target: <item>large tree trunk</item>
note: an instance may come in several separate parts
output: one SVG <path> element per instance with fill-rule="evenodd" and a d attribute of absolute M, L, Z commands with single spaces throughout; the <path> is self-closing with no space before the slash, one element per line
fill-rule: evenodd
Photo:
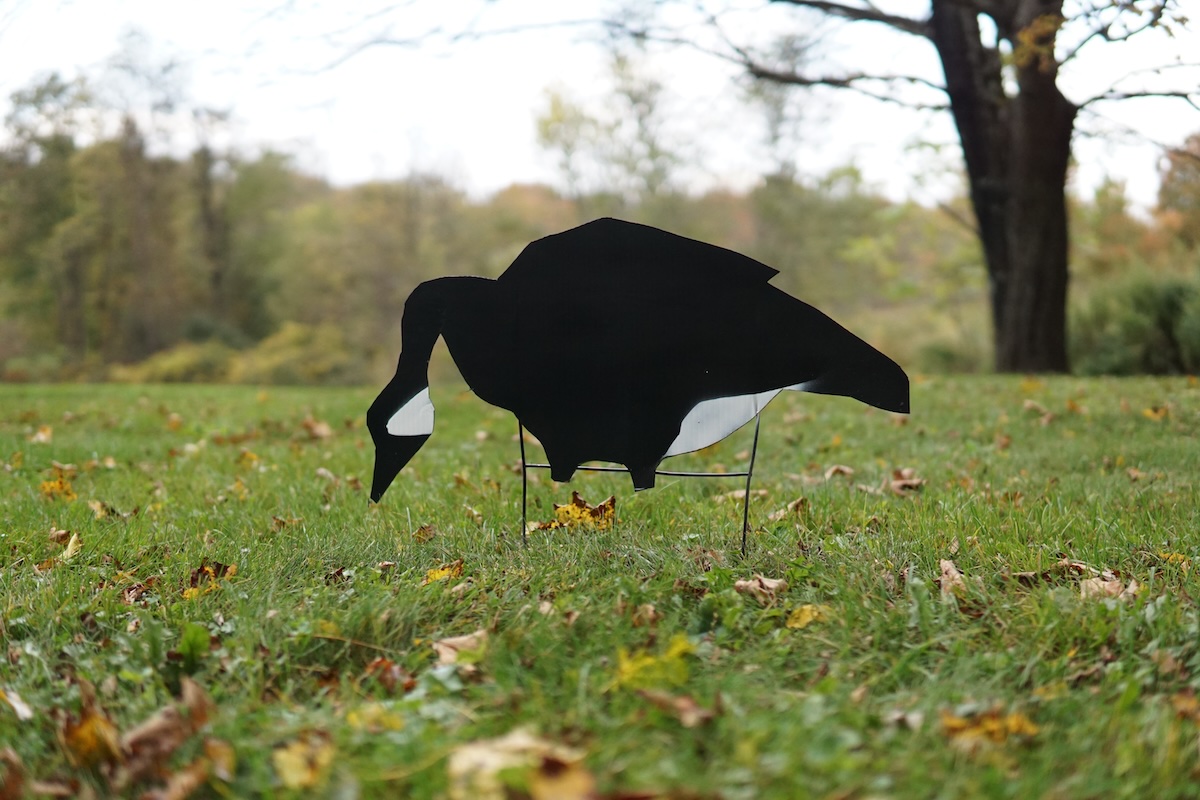
<path fill-rule="evenodd" d="M 1068 238 L 1065 184 L 1076 108 L 1056 89 L 1057 65 L 1052 57 L 1056 28 L 1044 25 L 1039 35 L 1027 39 L 1029 48 L 1015 55 L 1017 92 L 1011 96 L 1005 91 L 999 51 L 982 43 L 977 14 L 956 0 L 933 0 L 930 32 L 942 62 L 952 111 L 961 140 L 973 204 L 988 273 L 996 370 L 1003 372 L 1061 372 L 1067 370 L 1066 327 L 1067 252 Z M 1016 32 L 1034 30 L 1033 21 L 1060 15 L 1062 0 L 1017 0 L 1003 5 L 1011 11 L 1010 15 L 997 14 L 1001 37 L 1016 42 Z"/>

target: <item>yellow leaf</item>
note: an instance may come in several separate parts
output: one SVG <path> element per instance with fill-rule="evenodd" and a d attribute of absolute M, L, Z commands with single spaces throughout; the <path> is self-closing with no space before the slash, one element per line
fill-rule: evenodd
<path fill-rule="evenodd" d="M 458 559 L 453 562 L 447 563 L 435 568 L 428 570 L 422 585 L 426 585 L 451 578 L 458 578 L 462 576 L 464 568 L 464 563 L 462 559 Z"/>
<path fill-rule="evenodd" d="M 1159 406 L 1155 407 L 1150 407 L 1142 409 L 1142 415 L 1149 420 L 1156 422 L 1160 422 L 1168 415 L 1169 411 L 1168 406 Z"/>
<path fill-rule="evenodd" d="M 615 520 L 615 496 L 611 496 L 596 506 L 589 505 L 577 492 L 572 492 L 571 502 L 563 505 L 554 504 L 555 519 L 549 522 L 530 524 L 530 530 L 543 530 L 567 527 L 593 527 L 600 530 L 609 529 Z"/>
<path fill-rule="evenodd" d="M 346 712 L 346 723 L 356 729 L 376 733 L 387 731 L 397 731 L 404 728 L 404 719 L 381 703 L 370 703 Z"/>
<path fill-rule="evenodd" d="M 525 779 L 531 800 L 581 800 L 595 797 L 594 784 L 588 784 L 589 775 L 576 773 L 582 755 L 573 749 L 541 739 L 521 729 L 515 729 L 500 737 L 463 744 L 451 752 L 446 766 L 449 780 L 448 795 L 451 800 L 505 800 L 513 795 L 508 790 L 506 776 L 516 771 L 515 777 Z"/>
<path fill-rule="evenodd" d="M 70 560 L 82 550 L 82 543 L 77 533 L 72 533 L 61 557 L 65 560 Z"/>
<path fill-rule="evenodd" d="M 962 716 L 943 710 L 940 715 L 944 734 L 959 748 L 972 753 L 986 746 L 1002 744 L 1012 738 L 1031 738 L 1039 733 L 1039 727 L 1021 712 L 1005 713 L 1000 706 L 994 706 L 986 710 L 968 713 Z"/>
<path fill-rule="evenodd" d="M 94 766 L 104 763 L 115 763 L 120 757 L 119 732 L 104 712 L 97 706 L 94 687 L 85 680 L 79 683 L 82 703 L 79 718 L 68 717 L 58 733 L 69 761 L 76 766 Z"/>
<path fill-rule="evenodd" d="M 643 652 L 632 655 L 623 648 L 618 649 L 617 673 L 611 687 L 642 688 L 653 688 L 665 685 L 683 685 L 688 679 L 688 667 L 685 656 L 695 653 L 695 648 L 683 634 L 675 634 L 663 655 L 655 655 Z"/>
<path fill-rule="evenodd" d="M 51 426 L 47 425 L 40 425 L 35 433 L 28 437 L 28 441 L 32 443 L 41 444 L 51 443 L 53 436 L 53 430 Z"/>
<path fill-rule="evenodd" d="M 532 800 L 593 800 L 596 796 L 596 782 L 594 776 L 578 762 L 564 761 L 554 757 L 547 756 L 542 758 L 539 767 L 531 772 L 528 783 L 529 794 Z"/>
<path fill-rule="evenodd" d="M 790 629 L 803 629 L 811 624 L 827 621 L 832 610 L 829 606 L 823 605 L 806 604 L 795 609 L 789 614 L 785 626 Z"/>
<path fill-rule="evenodd" d="M 312 731 L 289 743 L 276 748 L 272 755 L 272 761 L 277 775 L 287 789 L 306 789 L 316 787 L 324 782 L 327 772 L 335 757 L 335 751 L 328 735 L 322 731 Z"/>
<path fill-rule="evenodd" d="M 69 480 L 62 476 L 55 478 L 55 479 L 44 481 L 39 485 L 39 491 L 45 497 L 52 500 L 57 499 L 62 499 L 68 501 L 73 501 L 77 497 Z"/>

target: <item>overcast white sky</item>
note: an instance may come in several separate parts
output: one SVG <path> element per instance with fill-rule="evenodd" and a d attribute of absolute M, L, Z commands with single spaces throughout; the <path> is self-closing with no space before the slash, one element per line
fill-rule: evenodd
<path fill-rule="evenodd" d="M 184 88 L 192 104 L 230 110 L 236 120 L 228 135 L 241 149 L 267 145 L 296 153 L 300 166 L 340 183 L 401 176 L 413 170 L 439 172 L 479 196 L 514 182 L 555 181 L 554 158 L 536 146 L 535 120 L 550 86 L 600 112 L 610 84 L 595 26 L 555 27 L 448 43 L 438 32 L 485 31 L 604 16 L 612 1 L 480 0 L 325 3 L 315 0 L 209 0 L 205 3 L 156 0 L 0 0 L 0 94 L 4 99 L 43 72 L 97 75 L 120 46 L 121 35 L 134 27 L 147 35 L 152 59 L 174 58 L 184 63 Z M 913 146 L 923 141 L 954 145 L 948 114 L 916 113 L 843 94 L 810 100 L 797 149 L 797 163 L 812 174 L 853 160 L 872 183 L 893 197 L 932 198 L 947 191 L 946 168 L 958 162 L 954 146 L 939 156 Z M 693 165 L 685 177 L 692 189 L 722 183 L 745 187 L 766 165 L 759 119 L 739 104 L 731 79 L 736 71 L 712 57 L 677 49 L 652 56 L 644 67 L 668 86 L 673 134 L 688 142 Z M 1149 142 L 1176 144 L 1200 127 L 1200 112 L 1179 101 L 1139 100 L 1097 105 L 1104 118 L 1084 117 L 1080 127 L 1118 132 L 1118 137 L 1077 139 L 1078 183 L 1085 191 L 1106 173 L 1126 180 L 1131 194 L 1141 204 L 1153 203 L 1161 150 Z M 1151 33 L 1142 44 L 1097 45 L 1094 59 L 1081 59 L 1062 84 L 1075 101 L 1146 65 L 1200 57 L 1200 19 L 1190 32 L 1172 39 Z M 931 47 L 918 40 L 859 24 L 831 31 L 825 55 L 832 63 L 941 78 Z M 799 19 L 794 11 L 735 0 L 745 10 L 723 20 L 731 34 L 761 40 Z M 328 65 L 373 33 L 422 39 L 423 45 L 370 47 L 333 68 Z M 882 3 L 906 14 L 925 5 L 912 0 Z M 1200 72 L 1191 72 L 1191 85 L 1200 85 Z"/>

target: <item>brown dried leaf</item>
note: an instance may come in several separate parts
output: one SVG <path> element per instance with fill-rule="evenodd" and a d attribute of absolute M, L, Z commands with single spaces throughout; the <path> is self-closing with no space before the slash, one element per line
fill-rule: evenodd
<path fill-rule="evenodd" d="M 309 439 L 316 440 L 321 440 L 329 438 L 333 435 L 333 430 L 329 423 L 323 420 L 315 419 L 310 415 L 305 417 L 301 424 L 306 432 Z"/>
<path fill-rule="evenodd" d="M 943 559 L 939 561 L 940 572 L 940 578 L 936 581 L 940 587 L 943 596 L 952 595 L 961 596 L 966 593 L 967 587 L 963 575 L 958 569 L 952 560 Z"/>
<path fill-rule="evenodd" d="M 920 489 L 926 483 L 925 479 L 917 477 L 914 469 L 910 467 L 894 470 L 889 486 L 892 492 L 901 496 L 906 496 Z"/>
<path fill-rule="evenodd" d="M 647 689 L 637 689 L 636 693 L 654 706 L 674 716 L 686 728 L 694 728 L 709 722 L 719 715 L 719 697 L 716 705 L 713 709 L 705 708 L 697 703 L 692 697 L 685 695 L 673 695 L 663 691 Z"/>
<path fill-rule="evenodd" d="M 445 638 L 431 643 L 440 664 L 457 664 L 461 654 L 482 652 L 486 646 L 488 635 L 486 629 L 480 629 L 470 634 L 461 636 Z"/>
<path fill-rule="evenodd" d="M 120 789 L 162 774 L 166 764 L 175 751 L 206 724 L 213 705 L 204 691 L 192 678 L 184 677 L 181 682 L 181 709 L 173 705 L 164 707 L 120 737 L 120 746 L 123 760 L 113 779 L 113 785 Z"/>
<path fill-rule="evenodd" d="M 852 477 L 856 472 L 853 468 L 845 465 L 835 464 L 826 469 L 824 474 L 826 481 L 836 476 Z"/>
<path fill-rule="evenodd" d="M 80 679 L 81 706 L 79 716 L 67 715 L 63 721 L 58 734 L 69 762 L 75 766 L 93 767 L 102 764 L 116 763 L 121 757 L 119 734 L 116 727 L 96 702 L 95 690 L 91 683 Z"/>
<path fill-rule="evenodd" d="M 383 657 L 377 657 L 368 664 L 364 671 L 364 678 L 371 678 L 378 682 L 389 694 L 395 694 L 398 688 L 401 694 L 405 694 L 416 687 L 416 679 L 411 673 L 390 659 Z"/>
<path fill-rule="evenodd" d="M 809 510 L 809 500 L 805 497 L 800 497 L 787 504 L 784 508 L 778 510 L 768 515 L 768 520 L 772 522 L 779 522 L 792 516 L 801 517 L 805 516 Z"/>
<path fill-rule="evenodd" d="M 723 493 L 715 496 L 714 499 L 717 503 L 721 503 L 733 501 L 739 502 L 744 500 L 747 494 L 745 489 L 739 489 Z M 753 498 L 766 498 L 770 492 L 766 489 L 751 490 L 750 495 Z"/>
<path fill-rule="evenodd" d="M 779 595 L 787 591 L 788 585 L 785 579 L 770 579 L 756 573 L 750 580 L 739 580 L 735 582 L 734 587 L 735 591 L 749 595 L 757 600 L 763 606 L 773 605 Z"/>

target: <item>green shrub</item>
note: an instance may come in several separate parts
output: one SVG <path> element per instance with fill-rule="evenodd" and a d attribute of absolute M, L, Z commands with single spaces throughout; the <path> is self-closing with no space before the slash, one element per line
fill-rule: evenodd
<path fill-rule="evenodd" d="M 1159 277 L 1144 273 L 1100 287 L 1072 313 L 1070 328 L 1072 357 L 1077 372 L 1091 375 L 1176 374 L 1194 372 L 1200 365 L 1200 281 L 1176 277 Z"/>
<path fill-rule="evenodd" d="M 231 360 L 237 351 L 217 341 L 200 342 L 184 342 L 166 350 L 161 351 L 135 365 L 114 365 L 109 372 L 110 379 L 121 382 L 142 383 L 161 383 L 194 382 L 216 383 L 225 381 L 229 373 Z"/>
<path fill-rule="evenodd" d="M 228 380 L 235 383 L 298 384 L 346 384 L 366 382 L 366 370 L 361 357 L 351 352 L 341 331 L 332 325 L 311 326 L 288 322 L 253 348 L 238 353 L 231 364 Z"/>

